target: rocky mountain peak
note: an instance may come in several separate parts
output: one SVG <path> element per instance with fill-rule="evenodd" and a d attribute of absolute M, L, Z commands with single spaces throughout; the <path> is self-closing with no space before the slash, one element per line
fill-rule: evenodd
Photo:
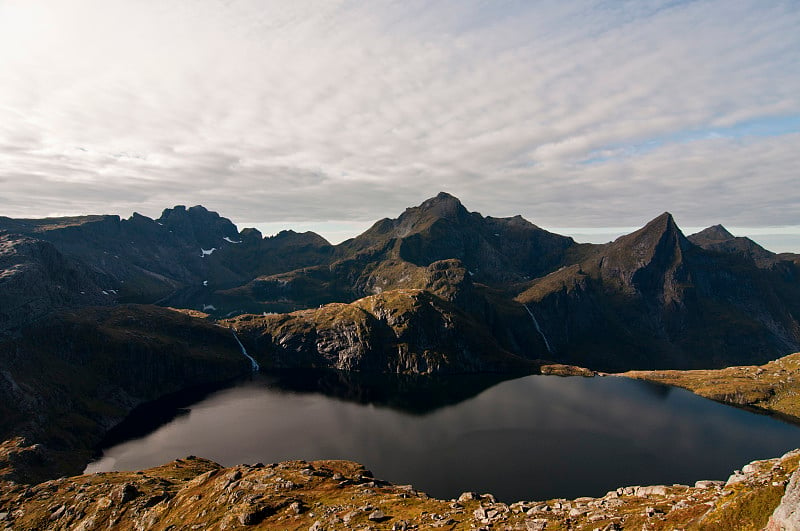
<path fill-rule="evenodd" d="M 736 254 L 748 256 L 752 259 L 761 267 L 770 267 L 774 262 L 775 254 L 762 247 L 754 241 L 746 237 L 736 237 L 721 225 L 714 225 L 688 237 L 689 241 L 698 246 L 711 251 Z"/>
<path fill-rule="evenodd" d="M 226 237 L 232 239 L 238 238 L 239 233 L 237 227 L 229 220 L 220 216 L 217 212 L 211 211 L 200 205 L 193 206 L 187 209 L 184 205 L 176 205 L 173 209 L 166 208 L 156 221 L 178 236 L 190 241 L 194 241 L 205 247 L 213 247 L 218 246 L 221 240 Z"/>
<path fill-rule="evenodd" d="M 675 222 L 673 217 L 669 212 L 665 212 L 649 222 L 642 228 L 630 234 L 621 237 L 611 244 L 611 248 L 624 255 L 628 260 L 643 261 L 648 261 L 656 255 L 666 252 L 671 254 L 685 250 L 691 245 Z"/>
<path fill-rule="evenodd" d="M 272 240 L 281 242 L 285 244 L 296 245 L 305 245 L 328 246 L 331 244 L 326 239 L 313 231 L 299 232 L 292 230 L 282 230 L 275 235 L 271 237 Z"/>
<path fill-rule="evenodd" d="M 434 197 L 427 199 L 417 207 L 413 207 L 406 210 L 406 214 L 413 212 L 428 217 L 442 218 L 454 220 L 470 215 L 459 199 L 445 192 L 441 192 Z"/>
<path fill-rule="evenodd" d="M 643 227 L 642 231 L 651 232 L 655 231 L 664 233 L 669 232 L 677 232 L 682 234 L 676 223 L 672 214 L 668 212 L 664 212 L 649 222 Z"/>
<path fill-rule="evenodd" d="M 698 239 L 716 241 L 722 241 L 734 239 L 736 237 L 731 233 L 721 224 L 716 224 L 688 237 L 692 241 Z"/>
<path fill-rule="evenodd" d="M 681 270 L 685 258 L 684 254 L 692 245 L 681 232 L 670 213 L 665 212 L 648 223 L 641 229 L 619 238 L 607 247 L 603 253 L 600 262 L 601 274 L 604 279 L 618 281 L 625 293 L 656 293 L 665 300 L 677 298 L 681 296 L 674 289 L 682 275 Z"/>
<path fill-rule="evenodd" d="M 262 233 L 256 228 L 249 227 L 243 229 L 240 233 L 240 237 L 243 241 L 254 242 L 258 242 L 263 239 Z"/>

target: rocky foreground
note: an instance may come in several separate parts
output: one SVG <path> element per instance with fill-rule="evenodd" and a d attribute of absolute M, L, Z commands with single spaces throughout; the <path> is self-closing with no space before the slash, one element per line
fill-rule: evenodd
<path fill-rule="evenodd" d="M 697 370 L 681 371 L 675 370 L 653 371 L 628 371 L 624 376 L 685 388 L 701 396 L 717 401 L 781 416 L 794 423 L 800 423 L 800 351 L 760 366 L 742 366 L 713 370 Z"/>
<path fill-rule="evenodd" d="M 618 488 L 601 498 L 558 499 L 534 502 L 500 503 L 490 494 L 464 493 L 456 500 L 435 500 L 409 486 L 394 485 L 375 478 L 361 464 L 344 461 L 294 461 L 275 464 L 239 465 L 228 469 L 208 460 L 192 456 L 144 471 L 101 473 L 54 480 L 31 486 L 8 482 L 0 484 L 0 528 L 25 530 L 44 529 L 92 530 L 97 529 L 144 530 L 191 529 L 278 529 L 311 531 L 355 529 L 394 530 L 445 529 L 450 530 L 497 529 L 523 530 L 716 529 L 800 529 L 800 515 L 795 513 L 800 495 L 800 448 L 779 458 L 753 462 L 734 472 L 727 481 L 699 481 L 693 486 L 679 485 Z"/>

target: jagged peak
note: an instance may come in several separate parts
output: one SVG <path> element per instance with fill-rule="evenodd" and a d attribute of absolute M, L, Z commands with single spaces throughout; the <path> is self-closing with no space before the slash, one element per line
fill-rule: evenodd
<path fill-rule="evenodd" d="M 158 221 L 162 221 L 172 215 L 183 215 L 206 216 L 213 218 L 220 218 L 221 216 L 217 212 L 208 210 L 207 208 L 201 205 L 195 205 L 187 208 L 185 205 L 176 205 L 173 207 L 164 209 Z"/>
<path fill-rule="evenodd" d="M 722 241 L 734 239 L 736 237 L 731 233 L 721 224 L 717 224 L 707 228 L 697 233 L 693 234 L 688 238 L 693 239 L 700 239 L 718 241 Z"/>
<path fill-rule="evenodd" d="M 641 229 L 636 232 L 647 233 L 657 233 L 661 234 L 670 233 L 677 233 L 680 237 L 685 239 L 684 235 L 676 223 L 672 214 L 668 212 L 664 212 L 649 222 Z"/>
<path fill-rule="evenodd" d="M 768 260 L 775 256 L 771 251 L 769 251 L 751 239 L 746 237 L 736 237 L 721 225 L 715 225 L 690 236 L 689 240 L 694 244 L 705 249 L 719 252 L 738 253 L 748 255 L 755 260 Z"/>
<path fill-rule="evenodd" d="M 196 205 L 186 209 L 185 205 L 177 205 L 173 208 L 166 208 L 156 221 L 177 235 L 197 242 L 206 247 L 218 244 L 218 240 L 225 237 L 232 238 L 238 237 L 240 231 L 229 219 L 222 217 L 216 212 L 210 211 L 201 205 Z"/>
<path fill-rule="evenodd" d="M 652 225 L 663 225 L 661 226 L 669 225 L 673 225 L 677 226 L 675 223 L 673 215 L 670 212 L 666 211 L 661 214 L 646 224 L 645 227 Z"/>
<path fill-rule="evenodd" d="M 649 222 L 639 230 L 619 238 L 611 245 L 618 250 L 627 249 L 631 254 L 640 256 L 651 254 L 662 242 L 673 241 L 679 248 L 684 249 L 691 245 L 676 223 L 670 212 L 664 212 Z"/>

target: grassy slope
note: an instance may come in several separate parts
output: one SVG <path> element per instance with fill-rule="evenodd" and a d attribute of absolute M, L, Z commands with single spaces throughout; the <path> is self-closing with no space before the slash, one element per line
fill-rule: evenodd
<path fill-rule="evenodd" d="M 795 422 L 800 424 L 800 353 L 795 353 L 760 366 L 741 366 L 715 370 L 667 371 L 632 371 L 621 374 L 627 377 L 646 380 L 684 388 L 704 397 L 738 406 L 748 407 L 772 413 L 777 413 Z"/>

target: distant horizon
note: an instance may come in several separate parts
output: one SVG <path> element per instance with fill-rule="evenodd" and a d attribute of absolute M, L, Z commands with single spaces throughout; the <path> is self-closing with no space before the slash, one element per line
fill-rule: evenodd
<path fill-rule="evenodd" d="M 338 220 L 318 221 L 298 220 L 250 222 L 237 222 L 236 218 L 204 205 L 182 205 L 188 208 L 192 206 L 201 206 L 230 220 L 240 231 L 246 228 L 256 228 L 266 237 L 275 235 L 284 230 L 292 230 L 299 233 L 308 231 L 316 233 L 335 245 L 361 234 L 381 218 L 369 220 Z M 676 222 L 683 233 L 687 236 L 701 231 L 713 225 L 721 224 L 736 237 L 748 237 L 769 251 L 776 253 L 800 253 L 800 225 L 767 226 L 753 227 L 739 226 L 716 222 L 711 222 L 706 225 L 681 225 L 681 220 L 676 217 Z M 578 243 L 607 243 L 641 228 L 661 213 L 655 213 L 652 217 L 645 220 L 638 226 L 604 226 L 570 227 L 543 225 L 521 214 L 526 220 L 550 232 L 571 237 Z M 135 210 L 129 214 L 106 212 L 94 212 L 81 214 L 71 213 L 54 213 L 43 216 L 27 216 L 19 219 L 35 219 L 97 215 L 117 215 L 123 219 L 128 218 L 136 212 L 156 220 L 160 215 L 149 215 Z M 398 217 L 403 211 L 387 213 L 384 217 Z M 498 217 L 511 217 L 518 214 L 509 213 Z M 178 203 L 164 208 L 173 208 L 182 204 Z M 0 216 L 6 215 L 0 211 Z"/>
<path fill-rule="evenodd" d="M 273 236 L 283 230 L 293 230 L 297 232 L 305 232 L 310 231 L 318 234 L 334 245 L 359 235 L 373 225 L 377 220 L 351 223 L 349 229 L 344 222 L 334 222 L 332 226 L 325 223 L 299 222 L 293 225 L 276 222 L 249 224 L 245 227 L 235 223 L 239 229 L 250 227 L 258 229 L 265 236 Z M 800 253 L 800 226 L 766 227 L 733 227 L 722 224 L 735 236 L 748 237 L 766 249 L 777 254 L 784 253 Z M 612 241 L 619 237 L 642 228 L 648 220 L 637 227 L 549 227 L 536 224 L 541 228 L 550 232 L 571 237 L 578 243 L 591 243 L 600 244 Z M 688 236 L 718 223 L 712 223 L 705 226 L 681 226 L 679 220 L 676 220 L 681 231 Z"/>

